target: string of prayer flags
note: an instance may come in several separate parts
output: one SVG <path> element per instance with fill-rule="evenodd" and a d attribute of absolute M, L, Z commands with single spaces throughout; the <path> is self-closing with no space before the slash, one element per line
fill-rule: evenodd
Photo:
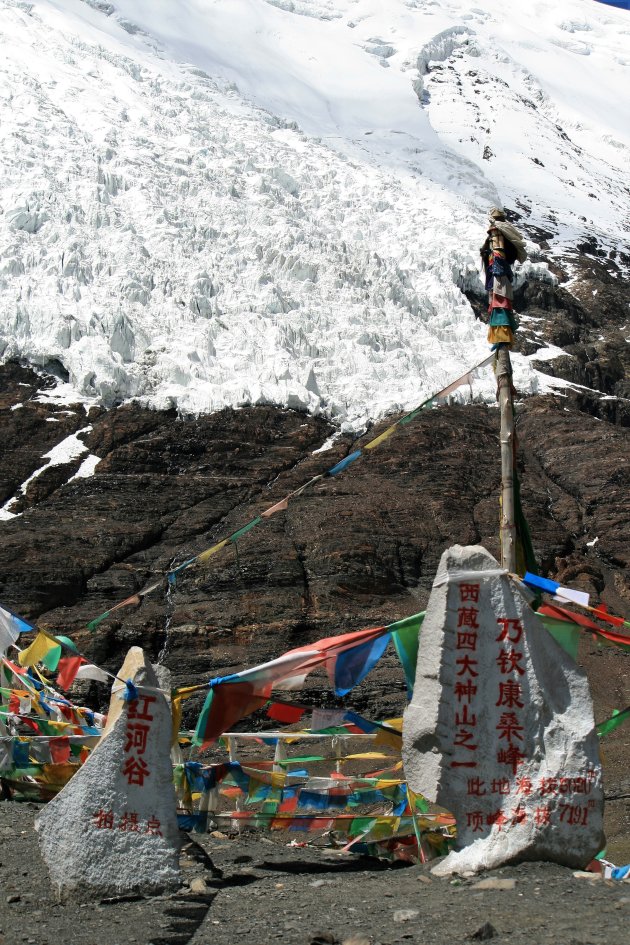
<path fill-rule="evenodd" d="M 91 621 L 86 625 L 88 630 L 93 631 L 107 618 L 112 614 L 125 607 L 140 604 L 143 598 L 157 589 L 163 586 L 163 579 L 160 580 L 139 592 L 132 595 L 119 603 Z"/>
<path fill-rule="evenodd" d="M 609 613 L 605 603 L 600 603 L 597 607 L 589 606 L 589 595 L 584 592 L 562 587 L 556 582 L 534 575 L 527 572 L 523 580 L 527 585 L 554 594 L 556 599 L 575 604 L 590 613 L 598 619 L 617 627 L 630 628 L 630 622 Z M 579 621 L 574 621 L 585 627 L 606 636 L 606 632 L 584 617 Z M 618 637 L 613 642 L 618 642 L 622 644 L 622 640 L 630 644 L 630 638 Z M 556 607 L 550 609 L 567 614 L 568 612 Z M 546 608 L 539 608 L 539 612 L 543 612 Z"/>
<path fill-rule="evenodd" d="M 630 637 L 607 630 L 600 627 L 584 614 L 577 614 L 554 605 L 545 605 L 540 607 L 538 613 L 543 615 L 543 621 L 546 616 L 552 617 L 558 620 L 570 622 L 574 623 L 598 637 L 627 650 L 630 650 Z M 596 612 L 596 608 L 588 607 L 589 612 Z M 624 626 L 630 626 L 630 622 L 624 621 Z"/>
<path fill-rule="evenodd" d="M 277 659 L 248 670 L 210 681 L 211 690 L 204 705 L 193 739 L 194 744 L 201 744 L 204 748 L 244 717 L 264 705 L 269 699 L 274 686 L 281 682 L 284 689 L 295 689 L 302 685 L 306 675 L 318 666 L 325 665 L 330 678 L 336 682 L 336 663 L 341 655 L 341 670 L 344 689 L 349 682 L 353 673 L 362 678 L 375 653 L 370 647 L 362 649 L 356 663 L 349 657 L 344 656 L 348 651 L 366 644 L 387 633 L 387 628 L 380 627 L 323 639 L 312 644 L 289 651 Z"/>
<path fill-rule="evenodd" d="M 212 546 L 165 573 L 162 579 L 149 587 L 119 603 L 88 623 L 86 628 L 93 630 L 120 608 L 139 603 L 146 595 L 163 586 L 165 580 L 170 586 L 174 586 L 178 574 L 196 565 L 205 564 L 210 558 L 229 544 L 236 544 L 238 540 L 264 521 L 281 511 L 286 510 L 290 499 L 297 497 L 320 480 L 338 475 L 363 455 L 363 450 L 355 450 L 325 472 L 314 477 L 262 512 L 249 522 Z M 470 384 L 479 371 L 490 364 L 496 357 L 494 352 L 481 362 L 470 369 L 464 374 L 433 395 L 384 431 L 366 445 L 365 450 L 371 450 L 387 440 L 399 427 L 408 424 L 422 411 L 445 397 L 464 384 Z"/>
<path fill-rule="evenodd" d="M 417 652 L 417 635 L 424 615 L 420 614 L 383 627 L 371 628 L 319 640 L 312 644 L 289 651 L 277 659 L 245 671 L 213 679 L 193 736 L 193 744 L 205 748 L 247 715 L 264 706 L 270 699 L 273 688 L 282 682 L 282 689 L 294 689 L 300 687 L 309 673 L 318 666 L 325 666 L 331 683 L 337 696 L 345 695 L 361 682 L 379 661 L 391 639 L 397 640 L 396 647 L 404 667 L 408 685 L 415 674 L 415 660 Z"/>

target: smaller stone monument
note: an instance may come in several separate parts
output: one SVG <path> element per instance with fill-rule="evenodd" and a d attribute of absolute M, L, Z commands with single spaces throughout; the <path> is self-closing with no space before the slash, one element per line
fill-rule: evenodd
<path fill-rule="evenodd" d="M 403 728 L 403 762 L 410 787 L 451 812 L 457 820 L 456 849 L 434 867 L 433 873 L 473 872 L 523 860 L 547 860 L 582 869 L 604 847 L 602 774 L 591 699 L 585 674 L 552 637 L 529 607 L 524 590 L 482 546 L 453 546 L 442 556 L 422 627 L 413 700 L 405 712 Z"/>
<path fill-rule="evenodd" d="M 61 895 L 76 894 L 111 896 L 132 892 L 151 893 L 178 888 L 181 884 L 178 861 L 180 845 L 170 754 L 171 714 L 169 701 L 160 689 L 156 674 L 139 647 L 132 646 L 113 686 L 107 728 L 98 745 L 81 768 L 55 798 L 44 808 L 36 823 L 42 855 L 48 867 L 53 884 Z M 133 683 L 135 691 L 126 685 L 126 679 Z M 125 694 L 135 696 L 130 701 L 124 698 Z"/>

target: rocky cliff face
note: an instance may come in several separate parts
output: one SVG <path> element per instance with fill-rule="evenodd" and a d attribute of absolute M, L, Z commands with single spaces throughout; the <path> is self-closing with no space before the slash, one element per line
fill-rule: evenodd
<path fill-rule="evenodd" d="M 440 554 L 450 543 L 479 543 L 498 555 L 499 417 L 493 406 L 447 406 L 427 411 L 339 477 L 321 481 L 277 515 L 201 566 L 184 571 L 173 588 L 165 583 L 138 606 L 118 611 L 91 633 L 86 623 L 228 534 L 378 433 L 385 423 L 358 440 L 340 435 L 326 452 L 316 452 L 335 431 L 326 421 L 289 410 L 253 407 L 194 418 L 147 410 L 129 402 L 113 409 L 56 403 L 49 395 L 57 381 L 10 362 L 1 371 L 0 420 L 3 448 L 0 458 L 0 503 L 17 516 L 1 522 L 0 601 L 32 621 L 74 637 L 86 654 L 114 670 L 127 646 L 139 643 L 171 669 L 176 684 L 194 683 L 277 655 L 290 647 L 335 633 L 392 621 L 424 608 Z M 519 303 L 525 317 L 518 341 L 522 351 L 560 342 L 570 353 L 546 364 L 547 370 L 578 384 L 561 394 L 531 397 L 516 405 L 523 502 L 541 572 L 605 600 L 613 611 L 627 614 L 630 606 L 630 472 L 625 329 L 628 300 L 612 265 L 587 257 L 580 261 L 581 280 L 572 292 L 535 283 L 521 288 Z M 585 636 L 581 655 L 591 678 L 599 720 L 630 701 L 630 663 L 625 653 L 597 647 Z M 358 710 L 380 716 L 399 713 L 405 701 L 403 678 L 391 656 L 352 694 Z M 627 796 L 630 785 L 623 761 L 630 750 L 630 739 L 623 729 L 608 741 L 607 793 Z M 323 680 L 314 676 L 307 698 L 334 704 Z M 46 464 L 42 456 L 75 434 L 75 446 Z M 625 808 L 613 803 L 614 831 L 623 831 Z M 91 454 L 95 474 L 72 479 Z M 98 702 L 104 695 L 94 682 L 84 696 Z M 188 722 L 192 722 L 199 705 L 191 701 Z"/>

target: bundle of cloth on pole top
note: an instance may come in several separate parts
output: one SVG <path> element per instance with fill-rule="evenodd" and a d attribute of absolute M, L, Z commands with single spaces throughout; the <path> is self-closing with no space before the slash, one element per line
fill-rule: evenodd
<path fill-rule="evenodd" d="M 485 274 L 485 285 L 489 295 L 489 321 L 488 342 L 494 346 L 503 345 L 512 346 L 518 325 L 513 310 L 513 275 L 512 266 L 517 260 L 524 263 L 527 254 L 522 236 L 516 228 L 506 220 L 503 209 L 494 207 L 489 211 L 489 226 L 486 239 L 480 250 Z"/>

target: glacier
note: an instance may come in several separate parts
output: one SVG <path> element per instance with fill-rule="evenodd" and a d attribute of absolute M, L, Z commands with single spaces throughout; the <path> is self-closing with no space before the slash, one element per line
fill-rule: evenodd
<path fill-rule="evenodd" d="M 463 290 L 481 290 L 478 254 L 490 205 L 503 204 L 515 212 L 529 240 L 530 257 L 517 278 L 554 280 L 538 248 L 544 236 L 547 256 L 562 258 L 569 273 L 577 244 L 592 241 L 623 271 L 630 245 L 628 169 L 630 152 L 630 21 L 627 12 L 581 0 L 468 4 L 455 0 L 165 0 L 0 0 L 0 134 L 4 168 L 0 183 L 0 360 L 20 359 L 57 376 L 65 398 L 113 406 L 133 397 L 156 408 L 194 414 L 250 404 L 275 404 L 326 415 L 343 431 L 357 431 L 383 415 L 411 408 L 486 356 L 486 327 L 477 320 Z M 532 368 L 529 357 L 514 355 L 516 387 L 525 393 L 567 385 Z M 490 373 L 475 384 L 474 396 L 491 401 L 495 384 Z"/>

